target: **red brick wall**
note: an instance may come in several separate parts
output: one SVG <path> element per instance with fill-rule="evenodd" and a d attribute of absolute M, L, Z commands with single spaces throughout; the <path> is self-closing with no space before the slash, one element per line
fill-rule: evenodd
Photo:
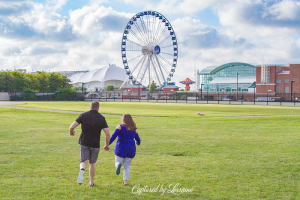
<path fill-rule="evenodd" d="M 138 92 L 141 91 L 139 92 L 146 91 L 146 88 L 127 88 L 127 92 Z"/>
<path fill-rule="evenodd" d="M 295 82 L 293 84 L 293 93 L 300 93 L 300 64 L 291 64 L 290 67 L 290 81 L 294 80 Z M 291 88 L 290 89 L 291 91 Z"/>
<path fill-rule="evenodd" d="M 260 85 L 261 83 L 261 67 L 256 67 L 256 92 L 259 93 L 268 93 L 268 91 L 268 90 L 272 90 L 269 93 L 273 93 L 276 92 L 276 84 L 275 86 L 276 80 L 276 68 L 275 66 L 271 66 L 270 69 L 270 74 L 269 85 Z"/>
<path fill-rule="evenodd" d="M 163 92 L 165 92 L 170 93 L 168 92 L 172 93 L 179 90 L 177 89 L 179 88 L 163 88 Z"/>
<path fill-rule="evenodd" d="M 261 84 L 261 67 L 256 67 L 256 84 Z"/>
<path fill-rule="evenodd" d="M 277 74 L 276 70 L 276 66 L 270 66 L 270 76 L 269 83 L 271 84 L 275 84 L 276 82 L 276 72 Z"/>

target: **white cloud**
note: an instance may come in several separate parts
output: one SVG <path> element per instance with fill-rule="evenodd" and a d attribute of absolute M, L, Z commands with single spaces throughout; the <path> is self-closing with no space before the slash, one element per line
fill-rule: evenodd
<path fill-rule="evenodd" d="M 121 13 L 114 11 L 111 7 L 107 8 L 103 6 L 94 5 L 92 6 L 86 6 L 81 9 L 76 10 L 70 12 L 70 23 L 73 28 L 73 32 L 80 35 L 94 35 L 94 33 L 115 31 L 119 32 L 123 30 L 125 26 L 128 21 L 132 16 L 132 14 Z"/>
<path fill-rule="evenodd" d="M 55 11 L 62 8 L 69 0 L 47 0 L 47 3 L 51 10 L 54 11 Z"/>
<path fill-rule="evenodd" d="M 189 15 L 187 16 L 194 15 L 194 14 L 207 8 L 225 4 L 228 2 L 231 2 L 235 0 L 228 1 L 230 0 L 221 0 L 223 1 L 215 0 L 155 0 L 151 1 L 145 0 L 124 0 L 124 2 L 129 4 L 136 5 L 141 5 L 143 6 L 145 10 L 155 10 L 164 13 L 176 15 L 180 14 Z"/>
<path fill-rule="evenodd" d="M 269 12 L 275 19 L 282 20 L 296 20 L 300 18 L 300 3 L 299 1 L 285 0 L 283 1 L 273 5 L 269 8 Z"/>
<path fill-rule="evenodd" d="M 263 1 L 245 0 L 247 1 L 237 0 L 239 1 L 234 1 L 215 9 L 219 17 L 221 24 L 225 26 L 231 26 L 247 28 L 252 28 L 273 29 L 273 31 L 287 28 L 291 30 L 297 31 L 299 33 L 300 28 L 299 26 L 300 18 L 299 20 L 300 3 L 293 1 L 274 1 Z"/>
<path fill-rule="evenodd" d="M 103 3 L 107 3 L 109 1 L 107 0 L 90 0 L 89 3 L 91 5 L 99 5 Z"/>

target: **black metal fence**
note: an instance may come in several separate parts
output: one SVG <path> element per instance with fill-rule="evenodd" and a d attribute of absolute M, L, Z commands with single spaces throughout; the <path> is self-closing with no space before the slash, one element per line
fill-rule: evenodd
<path fill-rule="evenodd" d="M 276 104 L 282 105 L 282 102 L 292 102 L 294 105 L 299 104 L 300 106 L 300 93 L 295 93 L 291 94 L 283 93 L 278 94 L 270 93 L 260 93 L 260 94 L 244 92 L 235 93 L 227 92 L 218 92 L 220 93 L 212 92 L 183 92 L 179 91 L 170 93 L 158 92 L 145 92 L 147 91 L 139 92 L 111 91 L 106 91 L 104 92 L 93 92 L 82 94 L 85 101 L 121 101 L 132 102 L 130 101 L 139 102 L 152 102 L 193 103 L 217 103 L 222 104 L 226 103 L 231 104 L 264 104 L 271 105 L 273 101 L 278 103 Z"/>
<path fill-rule="evenodd" d="M 255 93 L 241 92 L 237 93 L 225 92 L 185 92 L 181 91 L 173 92 L 168 93 L 159 91 L 153 92 L 144 91 L 140 92 L 112 91 L 105 91 L 101 92 L 87 92 L 83 93 L 79 92 L 73 95 L 71 99 L 58 99 L 56 93 L 51 93 L 43 92 L 33 93 L 34 97 L 26 95 L 21 92 L 13 92 L 9 93 L 11 101 L 28 101 L 32 100 L 39 101 L 72 100 L 75 101 L 119 101 L 132 102 L 130 101 L 139 102 L 149 102 L 192 103 L 217 103 L 222 104 L 226 103 L 231 104 L 266 104 L 268 105 L 277 102 L 277 104 L 282 105 L 283 102 L 289 102 L 295 105 L 300 103 L 300 93 L 292 93 L 294 94 L 286 93 L 261 93 L 257 94 Z"/>
<path fill-rule="evenodd" d="M 68 96 L 68 98 L 59 97 L 57 93 L 43 92 L 35 92 L 28 94 L 29 93 L 19 92 L 10 92 L 9 94 L 11 102 L 12 101 L 59 101 L 63 100 L 74 101 L 83 101 L 84 99 L 84 95 L 83 97 L 82 93 L 76 93 Z"/>

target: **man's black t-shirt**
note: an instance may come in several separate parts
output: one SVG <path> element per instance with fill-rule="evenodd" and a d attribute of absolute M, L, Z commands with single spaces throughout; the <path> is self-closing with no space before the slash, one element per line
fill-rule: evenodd
<path fill-rule="evenodd" d="M 86 146 L 96 148 L 100 148 L 100 142 L 101 130 L 105 128 L 109 128 L 104 117 L 96 110 L 91 110 L 89 111 L 81 114 L 76 120 L 79 124 L 81 124 L 82 131 L 78 143 L 84 146 Z"/>

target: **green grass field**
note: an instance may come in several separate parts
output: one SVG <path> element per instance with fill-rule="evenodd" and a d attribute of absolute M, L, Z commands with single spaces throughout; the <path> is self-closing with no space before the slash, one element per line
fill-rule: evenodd
<path fill-rule="evenodd" d="M 147 116 L 170 117 L 197 117 L 198 112 L 204 113 L 210 117 L 242 116 L 249 116 L 272 115 L 293 115 L 300 114 L 300 107 L 268 106 L 263 106 L 255 105 L 257 106 L 247 105 L 221 105 L 199 104 L 192 104 L 170 103 L 148 103 L 120 102 L 100 102 L 100 112 L 104 114 L 109 114 L 122 115 L 126 113 L 129 113 L 134 116 Z M 90 102 L 43 102 L 26 102 L 26 105 L 14 105 L 20 107 L 26 107 L 44 109 L 64 110 L 73 111 L 79 111 L 84 112 L 89 108 Z"/>
<path fill-rule="evenodd" d="M 129 187 L 124 187 L 122 178 L 123 170 L 119 176 L 115 176 L 113 143 L 109 152 L 101 150 L 98 158 L 94 189 L 88 187 L 88 169 L 86 173 L 83 185 L 77 185 L 77 177 L 79 170 L 79 149 L 77 143 L 81 128 L 76 128 L 76 137 L 69 136 L 68 128 L 78 115 L 74 114 L 21 110 L 0 108 L 0 153 L 0 199 L 273 199 L 300 199 L 300 153 L 299 148 L 300 144 L 299 127 L 300 116 L 294 116 L 286 117 L 278 116 L 247 118 L 236 117 L 230 118 L 179 118 L 196 116 L 195 112 L 205 112 L 207 116 L 234 116 L 290 114 L 299 114 L 299 108 L 256 106 L 221 105 L 169 104 L 139 103 L 101 103 L 101 112 L 109 114 L 120 114 L 129 113 L 134 115 L 153 116 L 166 116 L 178 118 L 135 118 L 142 143 L 137 149 L 137 154 L 132 163 Z M 88 110 L 89 102 L 32 102 L 25 106 L 32 107 L 67 110 L 84 111 Z M 133 194 L 132 190 L 137 183 L 141 187 L 155 188 L 162 184 L 166 187 L 179 183 L 178 188 L 193 188 L 192 192 L 178 195 L 160 192 Z M 120 121 L 120 117 L 106 117 L 111 133 Z M 102 134 L 100 147 L 104 147 L 104 134 Z"/>

